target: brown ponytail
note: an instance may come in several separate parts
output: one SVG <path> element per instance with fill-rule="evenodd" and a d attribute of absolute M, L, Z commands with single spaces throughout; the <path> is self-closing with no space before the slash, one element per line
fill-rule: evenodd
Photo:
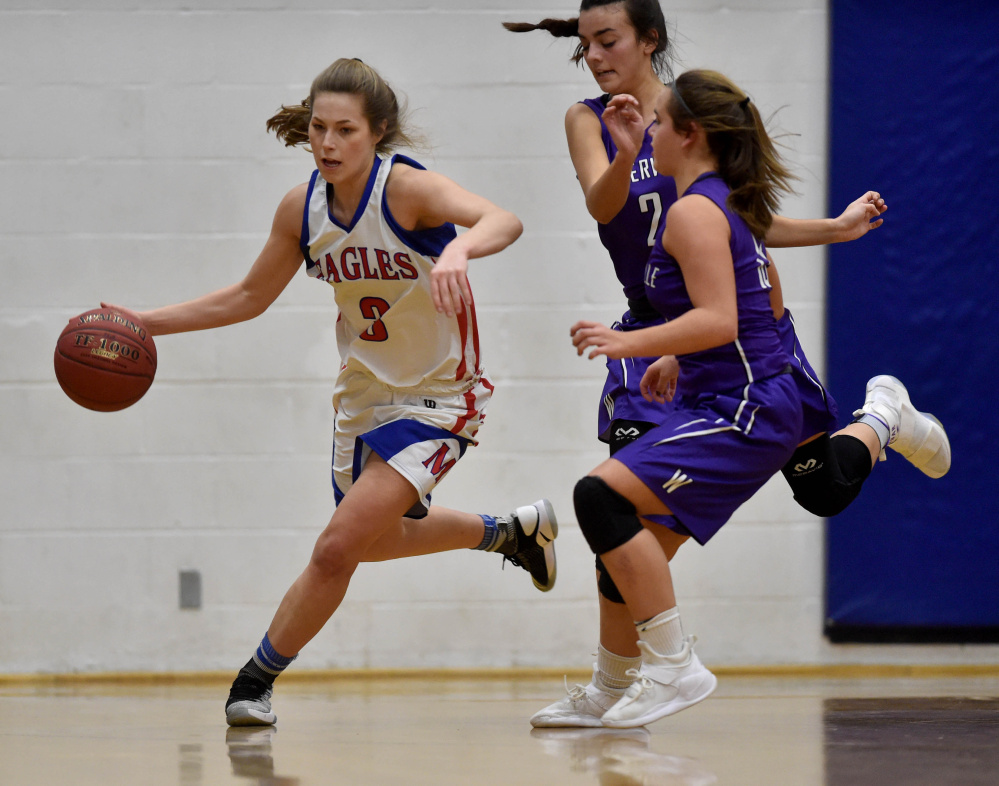
<path fill-rule="evenodd" d="M 308 143 L 308 127 L 311 120 L 311 112 L 310 101 L 307 96 L 299 105 L 288 106 L 282 105 L 280 110 L 267 121 L 266 126 L 268 132 L 273 131 L 279 139 L 287 146 L 303 145 Z"/>
<path fill-rule="evenodd" d="M 512 32 L 529 32 L 537 30 L 542 30 L 549 33 L 554 37 L 578 37 L 578 18 L 568 19 L 557 19 L 549 18 L 537 23 L 502 22 L 503 27 Z"/>
<path fill-rule="evenodd" d="M 586 11 L 593 8 L 621 3 L 630 23 L 640 40 L 654 42 L 656 47 L 652 55 L 652 68 L 661 77 L 666 77 L 670 74 L 671 44 L 662 10 L 658 0 L 582 0 L 579 11 Z M 555 37 L 579 37 L 578 17 L 569 19 L 547 18 L 538 23 L 503 22 L 503 27 L 512 32 L 529 32 L 540 29 Z M 584 58 L 582 45 L 578 44 L 571 58 L 572 62 L 578 65 Z"/>
<path fill-rule="evenodd" d="M 766 234 L 779 207 L 781 194 L 794 192 L 790 183 L 797 178 L 784 166 L 756 106 L 746 94 L 725 76 L 717 72 L 705 70 L 695 70 L 682 73 L 671 86 L 675 100 L 670 101 L 668 111 L 676 129 L 685 129 L 695 122 L 705 130 L 709 149 L 718 161 L 718 173 L 731 189 L 727 202 L 728 206 L 744 219 L 755 237 L 762 239 Z"/>

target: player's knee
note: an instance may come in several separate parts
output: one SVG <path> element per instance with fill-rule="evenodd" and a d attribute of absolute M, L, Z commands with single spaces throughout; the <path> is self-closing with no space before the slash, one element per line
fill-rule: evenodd
<path fill-rule="evenodd" d="M 825 456 L 820 459 L 813 457 L 804 461 L 789 461 L 782 471 L 797 504 L 813 515 L 821 517 L 833 517 L 843 511 L 856 495 L 838 479 L 834 462 L 831 456 Z"/>
<path fill-rule="evenodd" d="M 811 514 L 821 517 L 834 517 L 847 508 L 859 495 L 864 481 L 871 471 L 870 452 L 860 440 L 847 435 L 834 437 L 830 440 L 816 440 L 814 446 L 810 443 L 799 448 L 782 471 L 793 492 L 795 501 Z"/>
<path fill-rule="evenodd" d="M 600 555 L 608 552 L 629 541 L 643 529 L 636 512 L 635 506 L 626 498 L 614 490 L 602 479 L 594 476 L 588 476 L 581 479 L 576 485 L 574 491 L 574 506 L 580 529 L 593 553 Z"/>
<path fill-rule="evenodd" d="M 318 537 L 310 559 L 310 568 L 324 578 L 351 576 L 358 565 L 362 555 L 356 553 L 356 549 L 352 549 L 336 531 L 329 528 Z"/>
<path fill-rule="evenodd" d="M 813 515 L 825 518 L 834 517 L 847 508 L 859 492 L 833 483 L 818 484 L 814 482 L 793 482 L 789 481 L 795 500 L 800 506 Z"/>

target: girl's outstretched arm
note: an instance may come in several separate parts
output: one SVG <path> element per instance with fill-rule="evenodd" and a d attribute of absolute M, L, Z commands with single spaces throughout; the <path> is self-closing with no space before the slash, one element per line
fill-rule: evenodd
<path fill-rule="evenodd" d="M 136 314 L 153 336 L 215 328 L 248 320 L 262 314 L 284 289 L 303 262 L 303 256 L 299 243 L 307 186 L 303 184 L 293 189 L 284 198 L 277 209 L 269 236 L 260 254 L 242 281 L 189 301 L 141 312 L 129 312 Z"/>
<path fill-rule="evenodd" d="M 887 206 L 877 191 L 869 191 L 861 197 L 850 204 L 841 215 L 833 219 L 792 219 L 780 216 L 774 216 L 773 223 L 765 239 L 766 245 L 771 248 L 822 245 L 853 240 L 882 225 L 883 219 L 879 217 L 887 210 Z"/>

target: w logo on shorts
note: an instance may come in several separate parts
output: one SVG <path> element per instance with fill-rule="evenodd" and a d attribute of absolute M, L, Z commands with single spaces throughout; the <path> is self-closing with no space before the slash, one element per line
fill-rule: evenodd
<path fill-rule="evenodd" d="M 611 394 L 607 394 L 603 399 L 603 403 L 608 415 L 608 419 L 613 419 L 614 413 L 615 404 L 613 396 Z"/>
<path fill-rule="evenodd" d="M 684 486 L 694 482 L 679 469 L 678 468 L 670 480 L 663 484 L 663 487 L 668 495 L 669 494 Z"/>
<path fill-rule="evenodd" d="M 431 456 L 422 463 L 436 479 L 438 481 L 456 464 L 457 458 L 452 458 L 448 459 L 450 452 L 448 445 L 441 445 Z"/>

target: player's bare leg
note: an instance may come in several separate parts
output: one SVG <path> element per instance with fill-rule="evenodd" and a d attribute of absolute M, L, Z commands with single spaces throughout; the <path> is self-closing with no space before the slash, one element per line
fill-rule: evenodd
<path fill-rule="evenodd" d="M 363 558 L 363 562 L 376 562 L 461 549 L 475 549 L 483 539 L 485 524 L 481 516 L 474 514 L 433 505 L 423 519 L 404 517 L 394 526 L 382 534 L 369 548 Z"/>
<path fill-rule="evenodd" d="M 269 705 L 273 681 L 325 624 L 341 603 L 352 575 L 370 546 L 386 531 L 397 525 L 403 514 L 418 501 L 418 492 L 403 476 L 376 455 L 372 453 L 360 475 L 341 501 L 327 526 L 318 538 L 308 565 L 284 596 L 257 653 L 240 672 L 232 686 L 226 706 L 227 722 L 231 725 L 270 725 L 277 720 Z"/>
<path fill-rule="evenodd" d="M 372 454 L 360 475 L 339 504 L 330 522 L 318 539 L 309 563 L 285 595 L 268 630 L 269 639 L 277 651 L 288 656 L 295 655 L 320 630 L 342 601 L 352 574 L 372 544 L 387 530 L 395 526 L 403 514 L 418 501 L 418 493 L 411 483 L 376 454 Z"/>
<path fill-rule="evenodd" d="M 557 521 L 550 503 L 544 499 L 527 506 L 522 506 L 505 516 L 482 516 L 433 505 L 421 520 L 403 516 L 395 527 L 386 530 L 367 550 L 362 561 L 368 562 L 383 561 L 459 549 L 477 549 L 495 552 L 529 572 L 536 587 L 542 591 L 549 591 L 556 581 L 556 564 L 554 540 L 557 535 Z"/>

